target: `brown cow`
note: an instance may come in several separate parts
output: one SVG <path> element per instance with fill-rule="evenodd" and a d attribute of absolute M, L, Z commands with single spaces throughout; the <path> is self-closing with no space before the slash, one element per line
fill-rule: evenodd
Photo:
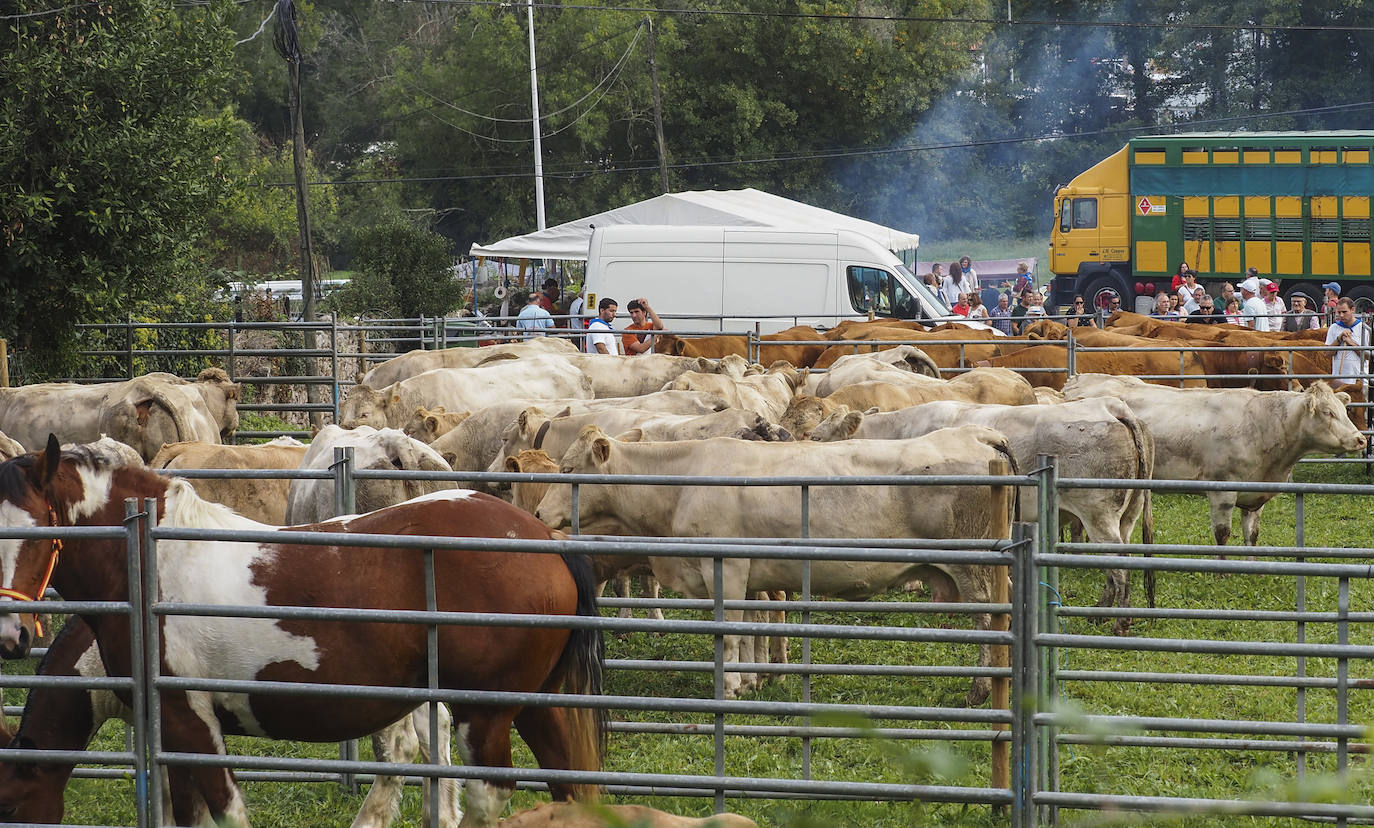
<path fill-rule="evenodd" d="M 730 354 L 748 358 L 748 335 L 744 333 L 712 336 L 683 338 L 667 333 L 657 334 L 656 352 L 672 355 L 718 359 Z M 784 359 L 794 367 L 810 367 L 826 347 L 822 344 L 812 345 L 761 345 L 757 361 L 765 366 Z M 777 333 L 764 335 L 759 338 L 764 341 L 803 341 L 823 343 L 821 335 L 811 326 L 799 325 Z"/>
<path fill-rule="evenodd" d="M 1099 352 L 1077 353 L 1075 357 L 1078 372 L 1139 376 L 1155 375 L 1172 377 L 1180 375 L 1180 357 L 1172 353 L 1121 351 L 1107 353 Z M 977 365 L 1009 368 L 1021 371 L 1032 386 L 1062 390 L 1066 379 L 1067 349 L 1059 345 L 1041 345 L 1026 348 L 1010 355 L 980 361 Z M 1193 352 L 1182 352 L 1182 372 L 1183 376 L 1199 376 L 1205 373 L 1202 363 Z M 1180 380 L 1168 379 L 1148 380 L 1160 384 L 1193 387 L 1205 387 L 1205 380 L 1197 378 Z"/>
<path fill-rule="evenodd" d="M 882 326 L 864 327 L 856 325 L 848 329 L 843 339 L 852 341 L 875 342 L 919 342 L 918 347 L 935 361 L 947 378 L 955 376 L 959 369 L 970 367 L 979 359 L 985 359 L 1003 353 L 1002 342 L 1010 338 L 998 336 L 990 331 L 956 327 L 930 332 Z M 816 360 L 813 366 L 817 370 L 829 368 L 837 359 L 850 354 L 878 352 L 895 345 L 872 345 L 836 344 L 826 349 Z M 935 344 L 944 342 L 978 340 L 988 344 Z M 1025 340 L 1016 340 L 1018 347 L 1024 346 Z"/>

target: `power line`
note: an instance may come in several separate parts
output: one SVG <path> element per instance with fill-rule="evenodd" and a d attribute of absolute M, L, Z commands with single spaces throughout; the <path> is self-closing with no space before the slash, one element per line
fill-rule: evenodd
<path fill-rule="evenodd" d="M 1047 141 L 1074 140 L 1120 134 L 1169 131 L 1170 126 L 1113 127 L 1072 134 L 1059 133 L 877 148 L 850 148 L 781 154 L 763 157 L 739 159 L 707 158 L 675 163 L 669 166 L 678 170 L 877 156 L 957 149 L 970 149 Z M 1280 117 L 1300 117 L 1337 112 L 1354 112 L 1374 109 L 1374 100 L 1346 104 L 1198 120 L 1171 125 L 1175 130 Z M 312 186 L 338 186 L 404 183 L 436 183 L 529 177 L 528 171 L 492 172 L 463 175 L 383 178 L 308 182 Z M 658 162 L 645 160 L 605 169 L 587 169 L 583 167 L 568 167 L 544 172 L 547 176 L 573 180 L 595 175 L 636 173 L 658 169 Z M 290 183 L 275 182 L 260 185 L 269 188 L 295 186 Z"/>
<path fill-rule="evenodd" d="M 570 10 L 649 13 L 667 15 L 693 15 L 769 19 L 817 20 L 831 22 L 891 22 L 940 23 L 997 26 L 1053 26 L 1105 28 L 1225 30 L 1246 31 L 1303 31 L 1374 32 L 1374 26 L 1248 23 L 1244 24 L 1171 21 L 1132 21 L 1110 20 L 1100 21 L 997 17 L 959 17 L 923 15 L 835 14 L 828 13 L 734 10 L 702 8 L 670 8 L 651 6 L 622 6 L 536 2 L 533 7 L 564 11 Z M 396 0 L 400 2 L 477 7 L 506 8 L 511 4 L 502 0 Z"/>

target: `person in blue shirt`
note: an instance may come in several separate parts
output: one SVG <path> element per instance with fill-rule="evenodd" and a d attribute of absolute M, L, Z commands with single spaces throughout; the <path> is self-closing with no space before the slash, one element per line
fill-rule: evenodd
<path fill-rule="evenodd" d="M 554 322 L 550 313 L 540 305 L 542 293 L 532 293 L 528 295 L 526 306 L 521 310 L 516 320 L 516 327 L 524 331 L 522 335 L 524 339 L 531 339 L 537 336 L 546 336 L 545 330 L 554 327 Z"/>

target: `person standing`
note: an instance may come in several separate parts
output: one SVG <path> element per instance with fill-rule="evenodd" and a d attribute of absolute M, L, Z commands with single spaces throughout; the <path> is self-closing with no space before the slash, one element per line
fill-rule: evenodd
<path fill-rule="evenodd" d="M 961 291 L 957 296 L 957 301 L 951 308 L 952 313 L 959 316 L 968 317 L 970 309 L 968 294 Z"/>
<path fill-rule="evenodd" d="M 1189 270 L 1183 274 L 1183 280 L 1176 290 L 1182 306 L 1182 314 L 1187 315 L 1193 313 L 1199 308 L 1193 292 L 1199 287 L 1196 283 L 1196 275 L 1193 271 Z"/>
<path fill-rule="evenodd" d="M 956 263 L 950 266 L 949 272 L 941 282 L 941 295 L 947 306 L 952 308 L 958 302 L 958 295 L 962 289 L 962 281 L 963 277 L 961 267 Z"/>
<path fill-rule="evenodd" d="M 1020 296 L 1022 291 L 1034 287 L 1033 281 L 1029 274 L 1029 264 L 1025 261 L 1020 261 L 1017 265 L 1017 276 L 1012 289 L 1012 295 L 1016 296 Z"/>
<path fill-rule="evenodd" d="M 1338 347 L 1332 358 L 1332 373 L 1335 381 L 1359 384 L 1363 389 L 1366 385 L 1368 371 L 1366 363 L 1370 344 L 1368 327 L 1356 314 L 1353 300 L 1348 297 L 1338 299 L 1336 317 L 1329 329 L 1324 343 Z"/>
<path fill-rule="evenodd" d="M 979 292 L 980 287 L 978 275 L 972 264 L 970 257 L 966 255 L 959 258 L 959 266 L 962 274 L 961 289 L 970 296 Z"/>
<path fill-rule="evenodd" d="M 1341 286 L 1337 283 L 1333 281 L 1322 285 L 1324 293 L 1324 302 L 1321 308 L 1322 315 L 1328 324 L 1336 316 L 1336 307 L 1340 296 Z"/>
<path fill-rule="evenodd" d="M 1026 288 L 1020 292 L 1020 300 L 1012 311 L 1010 317 L 1013 335 L 1021 335 L 1022 323 L 1032 303 L 1032 299 L 1035 292 L 1032 288 Z"/>
<path fill-rule="evenodd" d="M 1217 324 L 1227 321 L 1224 315 L 1216 313 L 1214 300 L 1204 292 L 1198 299 L 1199 309 L 1189 314 L 1185 321 L 1189 323 L 1206 324 Z"/>
<path fill-rule="evenodd" d="M 938 263 L 932 263 L 930 272 L 926 274 L 923 280 L 926 285 L 937 295 L 942 295 L 943 275 L 943 266 Z"/>
<path fill-rule="evenodd" d="M 645 298 L 630 300 L 628 307 L 632 322 L 625 330 L 629 331 L 663 330 L 665 326 Z M 622 337 L 622 346 L 624 354 L 631 356 L 654 353 L 654 338 L 652 334 L 625 333 Z"/>
<path fill-rule="evenodd" d="M 1243 324 L 1257 331 L 1266 332 L 1270 331 L 1268 311 L 1264 303 L 1258 296 L 1260 288 L 1258 279 L 1254 276 L 1248 276 L 1239 286 L 1243 300 L 1240 310 L 1240 317 Z"/>
<path fill-rule="evenodd" d="M 1010 299 L 1006 292 L 999 294 L 997 306 L 989 311 L 992 327 L 1003 332 L 1004 334 L 1011 335 L 1012 331 Z"/>
<path fill-rule="evenodd" d="M 1216 301 L 1213 306 L 1219 310 L 1224 310 L 1229 302 L 1234 299 L 1239 304 L 1240 298 L 1235 292 L 1234 285 L 1230 282 L 1224 282 Z"/>
<path fill-rule="evenodd" d="M 559 315 L 559 310 L 558 301 L 560 297 L 557 280 L 549 276 L 542 284 L 539 302 L 540 307 L 547 311 L 551 315 Z"/>
<path fill-rule="evenodd" d="M 524 331 L 522 338 L 527 340 L 546 335 L 545 330 L 555 326 L 551 314 L 541 304 L 542 293 L 530 293 L 527 298 L 527 303 L 517 316 L 516 327 Z"/>
<path fill-rule="evenodd" d="M 1291 298 L 1292 310 L 1283 320 L 1283 330 L 1287 332 L 1296 332 L 1319 329 L 1320 325 L 1318 314 L 1307 309 L 1307 297 L 1298 293 Z"/>
<path fill-rule="evenodd" d="M 618 308 L 618 304 L 613 298 L 603 297 L 598 304 L 598 316 L 590 321 L 588 325 L 586 339 L 586 352 L 590 354 L 619 355 L 619 350 L 618 340 L 610 323 L 615 319 Z"/>
<path fill-rule="evenodd" d="M 1278 331 L 1282 330 L 1283 317 L 1288 311 L 1279 293 L 1279 284 L 1266 279 L 1261 279 L 1261 298 L 1265 305 L 1271 331 Z"/>

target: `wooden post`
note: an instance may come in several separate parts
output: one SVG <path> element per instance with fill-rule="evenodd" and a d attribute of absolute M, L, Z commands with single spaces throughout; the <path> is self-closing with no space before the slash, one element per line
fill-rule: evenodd
<path fill-rule="evenodd" d="M 0 338 L 0 387 L 10 387 L 8 361 L 8 345 L 7 340 Z"/>

